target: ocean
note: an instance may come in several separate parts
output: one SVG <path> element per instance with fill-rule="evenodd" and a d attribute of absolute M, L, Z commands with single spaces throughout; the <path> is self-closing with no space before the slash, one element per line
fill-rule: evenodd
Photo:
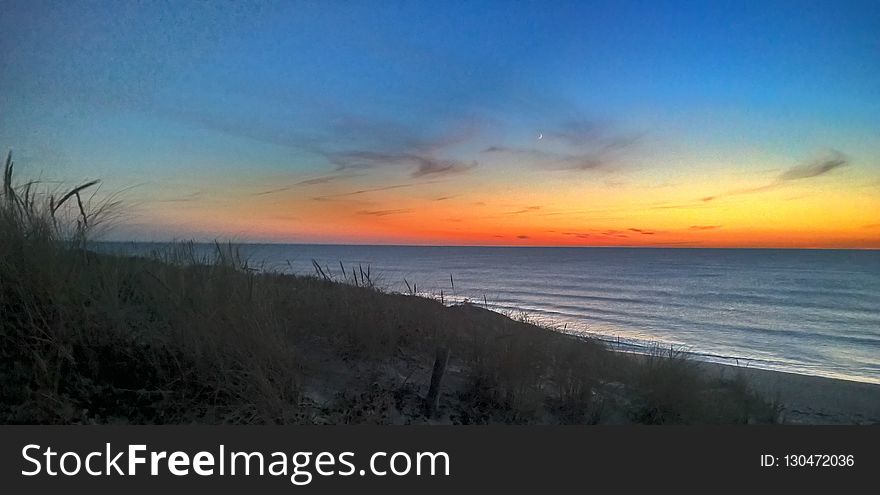
<path fill-rule="evenodd" d="M 370 269 L 373 280 L 385 290 L 440 298 L 441 290 L 446 303 L 468 301 L 490 309 L 569 332 L 599 337 L 616 349 L 638 352 L 657 345 L 682 349 L 699 359 L 727 364 L 876 383 L 880 383 L 880 251 L 824 250 L 511 247 L 456 247 L 246 244 L 239 246 L 254 267 L 291 273 L 315 275 L 314 260 L 337 279 L 342 276 L 341 262 L 347 272 L 359 266 Z M 101 243 L 99 250 L 145 254 L 163 246 L 149 243 Z M 198 245 L 208 253 L 213 245 Z"/>

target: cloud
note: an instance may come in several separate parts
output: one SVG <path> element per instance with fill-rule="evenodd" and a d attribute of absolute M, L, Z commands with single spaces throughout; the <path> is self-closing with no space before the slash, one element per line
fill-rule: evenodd
<path fill-rule="evenodd" d="M 335 174 L 333 175 L 327 175 L 299 181 L 294 185 L 301 186 L 314 185 L 327 183 L 335 181 L 341 178 L 355 177 L 360 174 Z"/>
<path fill-rule="evenodd" d="M 383 166 L 400 166 L 410 168 L 410 176 L 416 178 L 464 173 L 477 167 L 479 163 L 445 159 L 438 156 L 445 148 L 470 139 L 475 131 L 466 123 L 443 135 L 428 137 L 415 133 L 412 128 L 393 122 L 349 116 L 336 117 L 320 126 L 312 126 L 307 134 L 303 131 L 294 131 L 299 127 L 295 121 L 273 122 L 250 116 L 243 119 L 230 116 L 198 111 L 176 111 L 171 113 L 173 118 L 214 131 L 273 145 L 286 147 L 304 153 L 323 157 L 338 172 L 355 169 L 367 169 Z M 335 180 L 344 174 L 339 173 L 302 181 L 296 185 L 319 184 Z M 339 148 L 350 145 L 349 149 Z"/>
<path fill-rule="evenodd" d="M 568 170 L 581 171 L 592 170 L 601 168 L 607 164 L 601 157 L 590 152 L 582 153 L 564 153 L 552 152 L 534 149 L 508 147 L 500 146 L 490 146 L 482 151 L 482 153 L 493 154 L 501 154 L 524 157 L 532 161 L 535 166 L 551 170 Z"/>
<path fill-rule="evenodd" d="M 372 188 L 361 189 L 347 192 L 314 197 L 312 199 L 317 201 L 349 196 L 359 195 L 374 192 L 383 191 L 401 188 L 414 187 L 422 184 L 415 183 L 409 184 L 397 184 Z M 253 195 L 266 195 L 286 191 L 291 189 L 295 186 L 286 186 L 255 193 Z M 298 185 L 302 183 L 297 183 Z"/>
<path fill-rule="evenodd" d="M 363 210 L 356 212 L 360 215 L 377 216 L 383 216 L 410 213 L 414 210 L 406 208 L 404 209 L 397 209 L 375 210 Z"/>
<path fill-rule="evenodd" d="M 815 177 L 825 174 L 833 170 L 847 165 L 848 161 L 846 157 L 840 152 L 832 149 L 826 156 L 810 163 L 790 168 L 781 174 L 777 180 L 784 181 L 796 180 Z"/>
<path fill-rule="evenodd" d="M 457 174 L 463 173 L 473 169 L 479 165 L 474 161 L 468 163 L 444 160 L 439 160 L 423 157 L 418 157 L 418 168 L 410 175 L 415 178 L 431 175 L 431 176 Z"/>
<path fill-rule="evenodd" d="M 607 152 L 627 148 L 643 137 L 643 133 L 628 134 L 615 131 L 610 124 L 594 120 L 583 119 L 567 120 L 555 128 L 539 130 L 544 140 L 557 141 L 570 147 L 583 149 L 591 147 L 598 151 Z"/>
<path fill-rule="evenodd" d="M 466 126 L 453 132 L 429 138 L 416 135 L 407 127 L 386 125 L 386 130 L 377 133 L 368 122 L 362 122 L 352 130 L 351 124 L 339 127 L 356 136 L 369 138 L 360 140 L 361 146 L 344 150 L 325 150 L 319 151 L 329 163 L 335 166 L 337 171 L 356 169 L 369 169 L 387 166 L 395 166 L 409 168 L 411 178 L 432 177 L 465 173 L 477 167 L 478 162 L 449 159 L 439 156 L 445 148 L 471 139 L 473 132 L 470 127 Z M 351 142 L 337 137 L 337 142 Z"/>
<path fill-rule="evenodd" d="M 467 162 L 461 161 L 440 159 L 424 153 L 408 152 L 390 152 L 366 150 L 356 150 L 352 151 L 326 153 L 325 155 L 330 163 L 335 165 L 338 171 L 353 169 L 366 169 L 384 166 L 399 166 L 411 168 L 410 176 L 414 178 L 458 174 L 467 172 L 479 166 L 476 161 Z"/>
<path fill-rule="evenodd" d="M 364 194 L 372 192 L 384 191 L 403 188 L 413 187 L 420 184 L 394 184 L 396 185 L 383 186 L 379 187 L 362 189 L 344 193 L 337 194 L 333 196 L 348 196 Z"/>
<path fill-rule="evenodd" d="M 252 194 L 255 196 L 259 196 L 273 194 L 286 191 L 291 189 L 294 187 L 292 186 L 282 186 L 284 187 L 275 188 L 254 193 Z"/>
<path fill-rule="evenodd" d="M 654 231 L 650 231 L 637 228 L 629 228 L 628 230 L 632 232 L 635 232 L 644 235 L 654 235 L 655 233 Z"/>
<path fill-rule="evenodd" d="M 496 145 L 485 148 L 481 153 L 488 154 L 501 154 L 522 157 L 533 162 L 535 166 L 550 170 L 588 171 L 606 168 L 612 164 L 615 153 L 630 147 L 640 139 L 642 135 L 623 135 L 592 139 L 576 139 L 570 135 L 564 135 L 568 137 L 561 139 L 570 145 L 567 150 L 549 150 L 534 148 L 522 148 Z"/>
<path fill-rule="evenodd" d="M 531 206 L 525 207 L 519 210 L 510 212 L 507 214 L 513 215 L 526 213 L 536 211 L 541 209 L 541 206 Z"/>
<path fill-rule="evenodd" d="M 329 200 L 333 198 L 337 198 L 360 195 L 374 192 L 378 192 L 397 189 L 414 187 L 429 184 L 436 183 L 436 181 L 429 181 L 431 182 L 394 184 L 392 185 L 361 189 L 353 191 L 346 192 L 315 197 L 314 200 Z"/>
<path fill-rule="evenodd" d="M 708 202 L 723 197 L 761 192 L 778 188 L 791 181 L 800 180 L 818 177 L 826 174 L 838 168 L 844 167 L 848 164 L 848 160 L 844 154 L 836 150 L 831 150 L 822 157 L 812 162 L 792 167 L 786 170 L 777 177 L 773 182 L 756 187 L 729 191 L 721 194 L 703 197 L 699 201 Z"/>
<path fill-rule="evenodd" d="M 696 231 L 715 230 L 721 228 L 721 226 L 719 225 L 694 225 L 689 227 L 689 230 Z"/>
<path fill-rule="evenodd" d="M 562 235 L 569 236 L 571 236 L 581 238 L 589 238 L 593 237 L 593 235 L 589 233 L 573 232 L 562 232 Z"/>
<path fill-rule="evenodd" d="M 661 210 L 670 209 L 682 209 L 705 208 L 711 206 L 706 203 L 715 199 L 715 196 L 709 196 L 695 201 L 679 203 L 673 203 L 665 202 L 655 203 L 649 206 L 649 209 L 657 209 Z"/>
<path fill-rule="evenodd" d="M 528 239 L 531 238 L 527 235 L 516 235 L 517 239 Z"/>

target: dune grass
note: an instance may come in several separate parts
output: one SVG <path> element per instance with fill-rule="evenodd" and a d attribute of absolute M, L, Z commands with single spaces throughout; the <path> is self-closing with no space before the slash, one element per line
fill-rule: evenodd
<path fill-rule="evenodd" d="M 147 257 L 101 255 L 88 249 L 90 235 L 120 207 L 114 198 L 96 202 L 91 194 L 98 182 L 88 182 L 65 191 L 41 189 L 38 183 L 14 184 L 12 158 L 5 163 L 0 219 L 0 423 L 230 423 L 234 424 L 421 423 L 483 424 L 490 423 L 735 423 L 775 421 L 779 409 L 752 393 L 742 381 L 707 381 L 683 355 L 657 353 L 639 358 L 611 352 L 597 341 L 569 336 L 467 304 L 449 307 L 439 301 L 410 295 L 386 293 L 377 289 L 368 268 L 342 269 L 343 278 L 293 276 L 253 269 L 231 244 L 216 244 L 212 256 L 200 256 L 192 243 L 182 243 Z M 449 354 L 436 409 L 423 408 L 438 348 Z"/>

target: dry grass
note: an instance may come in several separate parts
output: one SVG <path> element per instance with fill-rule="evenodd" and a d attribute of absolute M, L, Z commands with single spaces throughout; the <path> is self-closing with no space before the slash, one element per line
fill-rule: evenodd
<path fill-rule="evenodd" d="M 217 243 L 211 256 L 201 256 L 193 244 L 183 243 L 142 258 L 102 255 L 86 250 L 90 233 L 119 208 L 114 198 L 99 202 L 89 194 L 98 184 L 89 182 L 66 191 L 41 190 L 36 182 L 15 186 L 11 159 L 6 162 L 0 218 L 0 423 L 418 423 L 586 423 L 628 421 L 652 423 L 742 422 L 772 420 L 767 404 L 738 382 L 706 383 L 682 356 L 652 356 L 639 361 L 608 351 L 600 343 L 551 331 L 470 305 L 448 307 L 436 300 L 376 290 L 369 267 L 341 267 L 336 278 L 327 267 L 316 266 L 316 277 L 300 277 L 254 270 L 232 245 Z M 425 418 L 423 403 L 437 347 L 450 350 L 436 417 Z"/>

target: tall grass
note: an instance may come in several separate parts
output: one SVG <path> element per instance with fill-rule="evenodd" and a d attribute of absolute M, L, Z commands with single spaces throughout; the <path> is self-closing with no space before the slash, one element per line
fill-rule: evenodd
<path fill-rule="evenodd" d="M 686 351 L 680 347 L 653 345 L 646 354 L 637 357 L 639 365 L 631 370 L 630 378 L 639 392 L 636 401 L 637 406 L 630 411 L 635 422 L 651 424 L 700 423 L 747 423 L 751 422 L 772 423 L 779 418 L 781 411 L 779 403 L 767 401 L 750 390 L 742 375 L 737 375 L 731 380 L 710 380 L 698 370 L 699 364 L 691 359 Z"/>
<path fill-rule="evenodd" d="M 14 164 L 9 156 L 6 160 L 0 214 L 0 311 L 2 318 L 0 357 L 0 422 L 186 422 L 190 421 L 273 422 L 289 421 L 290 406 L 298 403 L 296 351 L 281 335 L 283 321 L 275 316 L 259 292 L 275 288 L 255 284 L 234 248 L 218 244 L 214 260 L 195 259 L 185 243 L 166 253 L 162 261 L 101 257 L 85 249 L 89 234 L 119 206 L 114 199 L 96 202 L 82 196 L 98 183 L 92 180 L 60 194 L 31 182 L 17 187 L 13 181 Z"/>

